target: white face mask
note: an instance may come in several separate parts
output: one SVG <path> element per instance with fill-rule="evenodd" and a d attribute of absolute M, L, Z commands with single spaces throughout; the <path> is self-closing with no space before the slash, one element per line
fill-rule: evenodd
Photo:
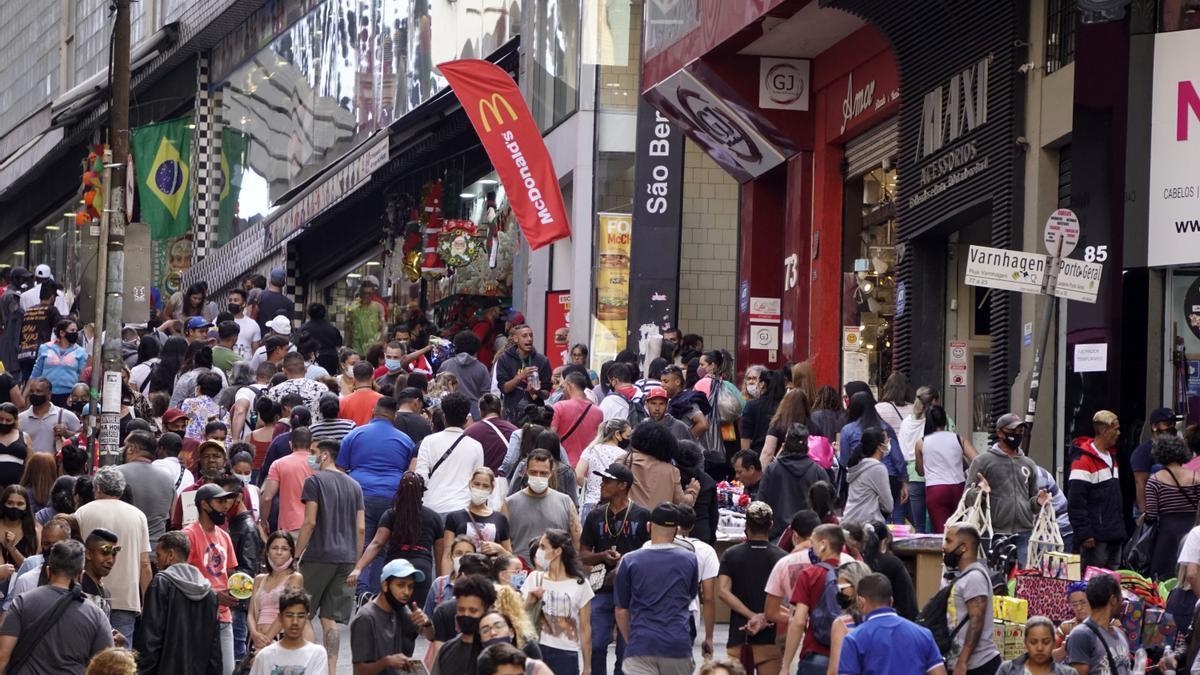
<path fill-rule="evenodd" d="M 536 553 L 535 558 L 535 562 L 538 568 L 543 571 L 548 570 L 550 566 L 550 562 L 547 558 L 545 551 L 539 548 Z"/>
<path fill-rule="evenodd" d="M 477 506 L 481 506 L 485 504 L 490 500 L 491 494 L 491 490 L 486 490 L 471 488 L 470 491 L 470 500 L 473 505 Z"/>
<path fill-rule="evenodd" d="M 252 475 L 250 474 L 235 474 L 239 480 L 244 484 L 242 485 L 247 485 L 250 483 Z"/>
<path fill-rule="evenodd" d="M 535 493 L 540 494 L 546 492 L 549 486 L 549 477 L 532 477 L 528 477 L 528 487 Z"/>
<path fill-rule="evenodd" d="M 456 576 L 460 572 L 461 558 L 463 556 L 455 556 L 452 560 L 453 571 Z"/>

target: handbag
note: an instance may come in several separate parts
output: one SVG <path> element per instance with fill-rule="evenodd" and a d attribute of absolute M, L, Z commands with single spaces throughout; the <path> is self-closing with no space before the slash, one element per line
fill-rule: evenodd
<path fill-rule="evenodd" d="M 1029 566 L 1038 567 L 1043 555 L 1050 552 L 1064 552 L 1064 544 L 1053 507 L 1048 503 L 1042 507 L 1030 537 L 1027 549 L 1027 559 Z"/>
<path fill-rule="evenodd" d="M 540 635 L 541 630 L 540 625 L 542 619 L 543 609 L 543 598 L 539 597 L 533 605 L 526 608 L 527 615 L 536 632 Z M 534 575 L 537 575 L 537 581 L 532 587 L 537 588 L 541 588 L 545 576 L 543 572 L 535 572 L 530 574 L 526 582 L 526 587 L 533 581 Z"/>
<path fill-rule="evenodd" d="M 1124 568 L 1133 570 L 1142 573 L 1149 573 L 1159 530 L 1158 521 L 1143 517 L 1135 530 L 1134 535 L 1126 545 L 1122 556 Z"/>
<path fill-rule="evenodd" d="M 974 499 L 969 499 L 971 491 L 965 489 L 955 511 L 945 523 L 945 527 L 961 524 L 972 526 L 983 539 L 991 538 L 994 534 L 990 512 L 990 495 L 982 489 L 975 489 Z"/>

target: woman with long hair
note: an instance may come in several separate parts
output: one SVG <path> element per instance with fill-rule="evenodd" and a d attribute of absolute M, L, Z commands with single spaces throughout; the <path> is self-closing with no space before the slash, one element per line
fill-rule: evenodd
<path fill-rule="evenodd" d="M 378 576 L 383 565 L 370 564 L 382 553 L 386 554 L 383 560 L 408 559 L 424 576 L 424 580 L 414 586 L 413 600 L 422 607 L 434 578 L 434 561 L 442 557 L 442 523 L 439 515 L 421 503 L 426 489 L 422 476 L 407 470 L 403 475 L 396 491 L 392 508 L 384 512 L 379 521 L 375 536 L 365 549 L 346 582 L 349 586 L 356 586 L 360 575 L 370 566 L 369 574 L 366 586 L 371 589 L 379 588 Z"/>
<path fill-rule="evenodd" d="M 893 538 L 887 525 L 881 522 L 877 522 L 869 526 L 864 526 L 863 544 L 860 548 L 861 559 L 874 571 L 888 577 L 893 589 L 893 607 L 900 616 L 909 620 L 915 620 L 918 612 L 917 600 L 912 578 L 903 562 L 892 551 Z"/>
<path fill-rule="evenodd" d="M 42 527 L 56 516 L 72 514 L 75 510 L 74 494 L 76 477 L 67 475 L 62 475 L 55 480 L 51 490 L 50 503 L 35 513 L 35 522 Z"/>
<path fill-rule="evenodd" d="M 949 420 L 943 408 L 934 404 L 924 414 L 925 427 L 923 439 L 918 440 L 915 449 L 915 466 L 917 474 L 923 477 L 925 482 L 925 501 L 934 533 L 941 533 L 948 518 L 953 514 L 964 491 L 966 482 L 964 470 L 977 455 L 975 449 L 955 432 L 949 430 Z"/>
<path fill-rule="evenodd" d="M 46 453 L 34 452 L 26 461 L 20 483 L 28 492 L 30 513 L 36 513 L 51 502 L 51 493 L 55 480 L 60 476 L 57 461 L 52 453 Z"/>
<path fill-rule="evenodd" d="M 626 419 L 613 418 L 606 421 L 598 427 L 596 437 L 581 455 L 575 470 L 576 483 L 584 485 L 583 505 L 580 515 L 581 521 L 585 520 L 588 512 L 600 501 L 600 488 L 601 478 L 593 472 L 605 470 L 627 452 L 632 434 L 632 428 Z"/>
<path fill-rule="evenodd" d="M 879 427 L 872 426 L 863 430 L 860 444 L 851 453 L 847 463 L 848 496 L 843 514 L 843 522 L 854 522 L 865 525 L 885 521 L 890 514 L 893 506 L 887 471 L 881 460 L 888 451 L 888 437 Z"/>
<path fill-rule="evenodd" d="M 257 651 L 273 643 L 280 632 L 278 599 L 285 589 L 304 590 L 304 579 L 298 568 L 294 539 L 290 533 L 281 530 L 273 533 L 267 539 L 262 571 L 254 580 L 247 621 L 251 641 Z M 312 639 L 310 624 L 306 628 L 306 634 Z"/>
<path fill-rule="evenodd" d="M 747 368 L 743 381 L 742 393 L 746 400 L 740 423 L 741 449 L 761 452 L 770 429 L 770 422 L 786 392 L 781 374 L 760 365 L 754 365 Z"/>
<path fill-rule="evenodd" d="M 810 402 L 816 400 L 817 390 L 817 382 L 814 368 L 809 361 L 804 361 L 792 367 L 791 372 L 790 385 L 792 389 L 798 389 L 804 392 Z"/>
<path fill-rule="evenodd" d="M 181 373 L 178 378 L 171 397 L 171 407 L 181 407 L 184 400 L 196 396 L 196 389 L 199 376 L 204 373 L 211 372 L 219 376 L 221 389 L 227 385 L 227 379 L 223 371 L 214 367 L 212 348 L 203 342 L 193 342 L 189 346 L 184 359 Z"/>
<path fill-rule="evenodd" d="M 136 363 L 130 369 L 130 384 L 136 391 L 143 391 L 143 386 L 155 365 L 159 363 L 162 346 L 157 339 L 149 337 L 139 341 L 138 351 Z"/>
<path fill-rule="evenodd" d="M 760 457 L 764 468 L 774 460 L 788 429 L 794 424 L 801 424 L 807 426 L 810 415 L 810 401 L 803 389 L 791 388 L 783 398 L 770 421 L 770 428 L 764 440 L 763 448 Z"/>
<path fill-rule="evenodd" d="M 19 483 L 24 471 L 24 466 L 28 456 L 31 443 L 30 437 L 19 429 L 19 413 L 17 407 L 11 403 L 1 403 L 0 408 L 0 486 L 6 487 L 12 484 Z"/>
<path fill-rule="evenodd" d="M 469 554 L 475 554 L 479 552 L 474 541 L 466 535 L 458 535 L 453 537 L 448 547 L 443 542 L 443 547 L 449 550 L 451 561 L 448 570 L 434 580 L 424 606 L 427 614 L 431 616 L 434 609 L 442 604 L 444 600 L 453 597 L 452 587 L 454 581 L 460 576 L 460 565 L 465 556 Z"/>
<path fill-rule="evenodd" d="M 453 559 L 452 543 L 464 536 L 468 538 L 477 552 L 493 557 L 512 550 L 507 516 L 493 509 L 491 503 L 496 484 L 494 471 L 485 466 L 474 469 L 469 481 L 469 503 L 467 508 L 446 514 L 442 542 L 443 554 L 439 561 L 439 571 L 444 575 L 452 571 Z"/>
<path fill-rule="evenodd" d="M 917 531 L 923 533 L 928 531 L 927 522 L 928 516 L 925 478 L 917 472 L 915 452 L 917 444 L 925 436 L 925 415 L 932 406 L 939 404 L 939 393 L 934 387 L 922 386 L 916 390 L 911 410 L 897 429 L 898 440 L 905 459 L 908 478 L 908 509 L 910 518 Z"/>
<path fill-rule="evenodd" d="M 276 427 L 282 415 L 281 406 L 267 396 L 260 396 L 255 404 L 255 410 L 257 414 L 257 425 L 247 439 L 253 450 L 253 461 L 254 481 L 258 482 L 260 472 L 272 441 L 277 434 Z"/>
<path fill-rule="evenodd" d="M 842 428 L 839 438 L 839 458 L 843 466 L 847 466 L 852 452 L 861 447 L 861 435 L 866 428 L 873 427 L 881 429 L 885 434 L 889 444 L 888 452 L 884 454 L 883 462 L 888 474 L 890 487 L 893 495 L 892 522 L 902 523 L 904 518 L 903 505 L 908 502 L 907 483 L 907 466 L 894 429 L 878 415 L 875 400 L 868 387 L 862 382 L 851 382 L 846 385 L 846 390 L 855 392 L 851 397 L 847 415 L 847 423 Z M 870 456 L 871 450 L 867 449 L 863 456 Z"/>
<path fill-rule="evenodd" d="M 185 357 L 189 344 L 185 337 L 174 336 L 167 339 L 161 350 L 158 363 L 152 367 L 142 386 L 142 391 L 147 393 L 160 392 L 165 392 L 169 395 L 173 393 L 177 377 L 182 372 Z"/>
<path fill-rule="evenodd" d="M 842 399 L 835 388 L 829 385 L 824 385 L 817 390 L 816 397 L 813 402 L 808 425 L 811 433 L 833 440 L 837 439 L 838 434 L 845 423 L 845 413 Z"/>
<path fill-rule="evenodd" d="M 876 410 L 880 417 L 895 430 L 899 430 L 904 418 L 911 413 L 914 400 L 914 392 L 906 376 L 901 371 L 894 371 L 888 378 L 880 392 L 879 398 L 876 404 Z"/>
<path fill-rule="evenodd" d="M 215 320 L 218 312 L 215 303 L 208 302 L 207 285 L 204 281 L 191 284 L 178 299 L 178 305 L 170 318 L 183 322 L 194 316 L 199 316 L 210 322 Z"/>
<path fill-rule="evenodd" d="M 544 660 L 556 675 L 578 675 L 580 655 L 585 663 L 591 663 L 590 605 L 594 593 L 581 566 L 570 534 L 560 529 L 548 529 L 542 537 L 535 555 L 538 571 L 531 574 L 522 590 L 526 605 L 530 609 L 540 603 L 541 609 L 536 627 Z"/>
<path fill-rule="evenodd" d="M 0 562 L 12 565 L 14 570 L 20 567 L 26 557 L 38 551 L 38 536 L 33 511 L 30 507 L 30 498 L 26 489 L 20 485 L 10 485 L 0 493 Z"/>

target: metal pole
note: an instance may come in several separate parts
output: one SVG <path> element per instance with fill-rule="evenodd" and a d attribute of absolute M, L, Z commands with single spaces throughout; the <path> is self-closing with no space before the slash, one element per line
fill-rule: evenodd
<path fill-rule="evenodd" d="M 1042 365 L 1049 334 L 1049 328 L 1052 322 L 1057 308 L 1058 298 L 1054 295 L 1057 285 L 1058 267 L 1063 245 L 1063 235 L 1057 238 L 1054 254 L 1049 258 L 1049 269 L 1044 293 L 1046 297 L 1041 323 L 1038 327 L 1038 334 L 1035 342 L 1036 346 L 1029 388 L 1029 396 L 1025 418 L 1026 430 L 1023 439 L 1023 447 L 1027 455 L 1031 440 L 1041 376 Z"/>
<path fill-rule="evenodd" d="M 106 244 L 109 233 L 111 187 L 111 149 L 104 149 L 102 160 L 105 166 L 102 176 L 102 184 L 103 204 L 100 216 L 98 250 L 97 285 L 95 304 L 95 315 L 99 324 L 103 325 L 102 317 L 104 316 L 107 284 L 107 276 L 108 252 Z M 94 365 L 102 363 L 102 336 L 100 330 L 96 330 L 93 341 L 91 359 L 93 366 L 90 385 L 91 394 L 90 398 L 87 439 L 94 439 L 98 437 L 99 401 L 97 397 L 102 376 L 102 369 Z M 89 442 L 90 466 L 95 466 L 95 443 Z"/>
<path fill-rule="evenodd" d="M 103 352 L 104 378 L 102 394 L 100 444 L 102 465 L 120 464 L 119 423 L 122 366 L 121 337 L 123 311 L 124 267 L 124 249 L 126 225 L 126 173 L 130 139 L 129 122 L 130 68 L 130 0 L 114 0 L 115 20 L 113 44 L 110 143 L 112 151 L 112 197 L 109 204 L 109 230 L 107 240 L 103 243 L 107 249 L 105 312 L 103 316 Z"/>

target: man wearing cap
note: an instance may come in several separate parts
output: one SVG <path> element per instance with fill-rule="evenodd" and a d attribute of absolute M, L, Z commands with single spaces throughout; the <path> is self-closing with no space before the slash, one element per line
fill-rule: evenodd
<path fill-rule="evenodd" d="M 728 549 L 721 560 L 716 584 L 719 597 L 730 609 L 727 654 L 731 659 L 739 660 L 743 645 L 749 645 L 756 668 L 759 672 L 780 672 L 782 653 L 776 642 L 776 627 L 764 614 L 766 596 L 764 592 L 775 565 L 786 556 L 785 552 L 770 541 L 769 534 L 773 524 L 773 511 L 769 505 L 760 501 L 753 501 L 747 506 L 745 524 L 746 541 Z"/>
<path fill-rule="evenodd" d="M 149 531 L 146 516 L 134 506 L 121 500 L 128 484 L 124 476 L 115 466 L 105 466 L 96 471 L 93 482 L 95 500 L 80 507 L 74 514 L 79 522 L 81 534 L 86 540 L 96 529 L 105 529 L 115 534 L 125 550 L 125 554 L 117 556 L 106 585 L 111 593 L 111 623 L 126 639 L 127 644 L 133 644 L 135 619 L 142 609 L 142 596 L 151 581 L 150 548 Z"/>
<path fill-rule="evenodd" d="M 169 532 L 160 539 L 155 550 L 158 572 L 153 579 L 145 596 L 143 614 L 135 645 L 140 673 L 177 673 L 181 675 L 205 675 L 222 672 L 223 665 L 218 618 L 218 600 L 209 582 L 196 567 L 189 563 L 191 547 L 188 537 L 183 532 Z"/>
<path fill-rule="evenodd" d="M 430 623 L 423 612 L 412 604 L 414 585 L 424 581 L 424 574 L 405 559 L 395 559 L 385 565 L 381 573 L 381 592 L 370 602 L 362 606 L 350 622 L 351 652 L 355 669 L 387 675 L 399 675 L 409 669 L 419 628 Z"/>
<path fill-rule="evenodd" d="M 1152 411 L 1150 415 L 1150 437 L 1139 445 L 1133 452 L 1130 461 L 1130 466 L 1133 473 L 1136 491 L 1136 516 L 1145 512 L 1145 486 L 1150 476 L 1162 469 L 1161 465 L 1154 461 L 1151 453 L 1153 442 L 1157 439 L 1176 436 L 1178 432 L 1176 424 L 1183 418 L 1168 407 L 1161 407 Z"/>
<path fill-rule="evenodd" d="M 396 414 L 394 420 L 395 427 L 408 436 L 417 448 L 434 431 L 429 420 L 423 413 L 425 406 L 424 392 L 415 387 L 405 387 L 399 391 L 396 397 Z"/>
<path fill-rule="evenodd" d="M 288 322 L 292 319 L 295 307 L 292 299 L 283 294 L 283 288 L 287 280 L 285 270 L 281 267 L 276 267 L 271 270 L 268 280 L 268 287 L 260 292 L 258 299 L 258 314 L 257 319 L 264 336 L 270 326 L 270 322 L 278 316 L 283 316 Z"/>
<path fill-rule="evenodd" d="M 185 338 L 190 342 L 208 342 L 208 330 L 214 325 L 202 316 L 192 316 L 187 319 L 185 323 Z"/>
<path fill-rule="evenodd" d="M 356 298 L 349 304 L 346 326 L 346 343 L 352 349 L 361 354 L 366 354 L 369 346 L 379 340 L 387 323 L 386 306 L 378 294 L 379 286 L 378 279 L 373 275 L 366 275 L 362 280 Z"/>
<path fill-rule="evenodd" d="M 692 619 L 689 607 L 699 590 L 699 571 L 696 555 L 675 543 L 679 522 L 678 511 L 674 505 L 665 502 L 655 507 L 651 515 L 650 544 L 622 556 L 617 571 L 614 586 L 617 625 L 627 644 L 623 669 L 627 673 L 657 673 L 661 675 L 687 675 L 693 672 L 692 645 Z"/>
<path fill-rule="evenodd" d="M 664 388 L 660 386 L 651 386 L 646 395 L 645 404 L 649 420 L 666 427 L 673 437 L 677 440 L 694 440 L 689 426 L 669 414 L 669 396 Z"/>
<path fill-rule="evenodd" d="M 999 417 L 995 427 L 998 440 L 988 451 L 980 454 L 973 460 L 965 475 L 969 486 L 967 500 L 974 499 L 973 489 L 983 489 L 989 492 L 992 523 L 997 534 L 1019 534 L 1016 544 L 1018 560 L 1023 567 L 1026 563 L 1027 546 L 1036 518 L 1044 504 L 1051 500 L 1049 493 L 1038 488 L 1037 464 L 1022 452 L 1021 445 L 1025 430 L 1021 417 L 1013 412 Z"/>
<path fill-rule="evenodd" d="M 183 532 L 187 537 L 190 549 L 189 563 L 198 569 L 216 594 L 219 605 L 218 616 L 223 672 L 231 673 L 234 665 L 234 651 L 231 607 L 237 604 L 237 600 L 230 594 L 228 582 L 229 574 L 235 571 L 238 563 L 232 540 L 227 532 L 219 526 L 226 522 L 228 512 L 235 502 L 236 495 L 211 482 L 199 488 L 194 494 L 194 503 L 198 511 L 198 520 L 183 528 Z"/>
<path fill-rule="evenodd" d="M 185 485 L 183 490 L 178 495 L 172 507 L 170 522 L 170 530 L 179 530 L 197 520 L 199 513 L 194 500 L 195 493 L 205 485 L 216 482 L 226 475 L 227 455 L 224 444 L 219 441 L 210 439 L 200 443 L 197 453 L 200 475 L 193 483 Z M 240 504 L 234 508 L 238 511 L 244 510 L 254 512 L 251 494 L 247 491 L 242 493 Z M 234 510 L 226 515 L 232 519 Z"/>
<path fill-rule="evenodd" d="M 624 555 L 639 549 L 650 540 L 650 511 L 629 500 L 629 492 L 634 482 L 634 476 L 628 467 L 620 463 L 614 463 L 603 469 L 592 472 L 601 478 L 600 504 L 589 512 L 584 522 L 580 539 L 580 560 L 583 565 L 593 567 L 601 564 L 606 570 L 603 585 L 595 594 L 591 603 L 590 623 L 592 628 L 591 669 L 592 673 L 607 673 L 607 649 L 612 640 L 616 617 L 616 604 L 613 596 L 614 580 L 617 567 Z M 618 633 L 617 639 L 615 672 L 621 672 L 626 646 L 624 637 Z"/>
<path fill-rule="evenodd" d="M 111 594 L 102 581 L 111 573 L 120 549 L 117 534 L 105 528 L 95 528 L 85 539 L 85 565 L 81 585 L 85 599 L 94 604 L 102 610 L 106 617 L 111 615 Z"/>
<path fill-rule="evenodd" d="M 45 264 L 40 264 L 35 269 L 33 286 L 21 293 L 21 309 L 26 310 L 38 304 L 41 297 L 41 288 L 44 283 L 55 285 L 56 291 L 53 301 L 53 305 L 61 315 L 66 315 L 70 312 L 70 308 L 61 289 L 55 283 L 49 266 Z"/>
<path fill-rule="evenodd" d="M 1123 544 L 1126 538 L 1124 509 L 1120 484 L 1116 443 L 1120 433 L 1120 425 L 1116 413 L 1101 409 L 1093 415 L 1094 438 L 1080 437 L 1074 440 L 1075 449 L 1071 460 L 1068 488 L 1068 512 L 1081 558 L 1081 565 L 1116 569 L 1120 562 Z"/>

